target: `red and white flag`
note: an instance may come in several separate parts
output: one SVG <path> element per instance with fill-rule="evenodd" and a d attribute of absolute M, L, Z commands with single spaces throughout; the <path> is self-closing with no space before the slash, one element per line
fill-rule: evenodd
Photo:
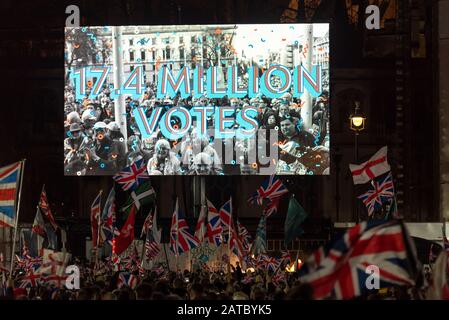
<path fill-rule="evenodd" d="M 355 164 L 349 164 L 350 169 L 353 177 L 354 184 L 362 184 L 366 183 L 383 174 L 391 170 L 391 168 L 387 160 L 387 146 L 384 146 L 378 151 L 367 161 L 359 165 Z"/>
<path fill-rule="evenodd" d="M 113 243 L 112 249 L 115 254 L 119 255 L 123 252 L 130 246 L 134 239 L 134 229 L 136 210 L 136 206 L 133 204 L 128 217 L 120 232 L 120 235 L 114 238 Z"/>
<path fill-rule="evenodd" d="M 43 263 L 40 269 L 40 274 L 45 274 L 61 276 L 65 275 L 65 269 L 69 262 L 71 258 L 71 254 L 64 252 L 58 252 L 48 249 L 44 249 L 43 256 Z"/>

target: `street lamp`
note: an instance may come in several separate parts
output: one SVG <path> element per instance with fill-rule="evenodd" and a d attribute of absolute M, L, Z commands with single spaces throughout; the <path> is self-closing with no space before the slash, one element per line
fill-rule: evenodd
<path fill-rule="evenodd" d="M 365 121 L 366 119 L 360 111 L 360 103 L 359 101 L 355 101 L 355 108 L 354 113 L 350 115 L 349 119 L 350 121 L 350 129 L 354 131 L 355 135 L 355 160 L 357 163 L 358 159 L 358 148 L 357 137 L 361 131 L 365 130 Z"/>
<path fill-rule="evenodd" d="M 350 129 L 354 131 L 355 135 L 354 135 L 355 157 L 355 163 L 358 163 L 358 137 L 359 133 L 365 129 L 365 121 L 366 119 L 360 111 L 360 103 L 359 101 L 355 101 L 355 109 L 353 114 L 351 114 L 349 118 L 350 122 Z M 359 218 L 357 200 L 355 196 L 356 201 L 355 206 L 355 217 L 357 221 L 356 220 L 357 224 L 359 222 Z M 354 194 L 355 192 L 355 185 L 354 187 Z"/>

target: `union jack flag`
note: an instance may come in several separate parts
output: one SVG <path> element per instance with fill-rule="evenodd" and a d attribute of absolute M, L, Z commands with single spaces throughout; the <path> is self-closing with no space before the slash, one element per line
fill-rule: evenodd
<path fill-rule="evenodd" d="M 172 251 L 177 255 L 188 251 L 200 245 L 197 238 L 192 235 L 189 231 L 189 227 L 182 213 L 179 208 L 177 199 L 175 210 L 173 214 L 172 219 L 170 234 L 170 246 Z"/>
<path fill-rule="evenodd" d="M 128 272 L 121 272 L 119 275 L 117 282 L 117 288 L 119 289 L 123 286 L 125 285 L 132 289 L 135 289 L 138 283 L 138 278 L 134 275 Z"/>
<path fill-rule="evenodd" d="M 0 168 L 0 227 L 15 227 L 15 208 L 16 196 L 19 185 L 20 175 L 20 171 L 22 166 L 22 162 L 18 162 L 8 166 Z"/>
<path fill-rule="evenodd" d="M 222 227 L 223 243 L 227 243 L 229 238 L 230 231 L 230 227 L 232 223 L 232 199 L 230 199 L 220 208 L 220 212 L 219 213 Z"/>
<path fill-rule="evenodd" d="M 44 215 L 48 220 L 54 229 L 54 230 L 58 230 L 58 226 L 52 213 L 50 207 L 47 197 L 45 189 L 45 184 L 42 189 L 41 195 L 40 198 L 39 203 L 38 205 Z"/>
<path fill-rule="evenodd" d="M 41 277 L 42 277 L 39 271 L 39 267 L 35 268 L 32 268 L 27 271 L 26 275 L 20 278 L 20 288 L 35 287 L 37 287 L 40 283 Z"/>
<path fill-rule="evenodd" d="M 266 179 L 253 195 L 250 196 L 247 201 L 252 204 L 256 204 L 263 205 L 263 199 L 271 200 L 279 197 L 288 192 L 288 190 L 285 186 L 280 179 L 272 175 Z"/>
<path fill-rule="evenodd" d="M 207 229 L 206 225 L 207 217 L 207 209 L 204 207 L 202 207 L 201 210 L 200 215 L 199 215 L 195 230 L 195 234 L 194 235 L 199 241 L 201 244 L 205 239 L 206 234 L 207 236 Z"/>
<path fill-rule="evenodd" d="M 279 205 L 280 197 L 276 197 L 278 198 L 273 198 L 270 200 L 268 202 L 264 208 L 263 211 L 263 213 L 267 218 L 272 215 L 272 214 L 277 213 Z"/>
<path fill-rule="evenodd" d="M 251 236 L 246 228 L 237 220 L 237 227 L 239 235 L 243 248 L 246 254 L 249 252 L 251 244 L 252 239 Z"/>
<path fill-rule="evenodd" d="M 132 251 L 131 249 L 131 251 L 126 259 L 123 260 L 123 262 L 126 262 L 124 268 L 125 266 L 125 270 L 130 271 L 134 271 L 138 269 L 138 267 L 141 263 L 140 259 L 139 258 L 139 254 L 138 254 L 136 246 L 135 245 Z"/>
<path fill-rule="evenodd" d="M 277 259 L 273 257 L 267 257 L 265 260 L 265 267 L 267 270 L 276 271 L 279 267 L 281 262 Z"/>
<path fill-rule="evenodd" d="M 117 174 L 112 177 L 117 183 L 121 185 L 123 191 L 134 190 L 140 185 L 150 178 L 146 170 L 145 162 L 143 158 L 140 158 L 128 167 L 126 167 L 121 171 Z"/>
<path fill-rule="evenodd" d="M 101 239 L 108 242 L 111 246 L 114 236 L 118 236 L 120 233 L 115 224 L 115 215 L 116 211 L 115 198 L 115 189 L 112 187 L 107 199 L 101 215 Z"/>
<path fill-rule="evenodd" d="M 207 199 L 208 215 L 208 222 L 206 226 L 208 242 L 217 246 L 221 244 L 222 239 L 221 235 L 223 230 L 220 215 L 218 211 L 212 203 L 208 200 Z"/>
<path fill-rule="evenodd" d="M 281 261 L 286 263 L 289 264 L 291 263 L 291 256 L 289 252 L 290 251 L 282 251 Z"/>
<path fill-rule="evenodd" d="M 337 299 L 350 299 L 360 295 L 367 290 L 366 281 L 370 273 L 366 271 L 368 266 L 376 265 L 379 270 L 380 288 L 402 285 L 414 285 L 417 272 L 417 260 L 413 243 L 409 238 L 404 225 L 400 221 L 393 220 L 389 221 L 370 221 L 359 224 L 348 230 L 343 236 L 327 249 L 320 249 L 317 254 L 312 255 L 300 270 L 301 281 L 309 284 L 313 287 L 315 300 L 333 296 Z"/>
<path fill-rule="evenodd" d="M 374 212 L 376 210 L 382 206 L 382 204 L 392 200 L 394 196 L 394 187 L 391 172 L 379 181 L 373 180 L 372 183 L 373 189 L 368 190 L 367 192 L 357 197 L 362 200 L 368 210 L 368 215 L 371 216 Z"/>
<path fill-rule="evenodd" d="M 285 282 L 286 280 L 286 276 L 284 272 L 277 272 L 272 278 L 272 282 L 277 285 L 278 285 L 282 282 Z"/>
<path fill-rule="evenodd" d="M 145 235 L 146 235 L 148 231 L 152 226 L 152 219 L 153 215 L 151 210 L 145 219 L 142 229 L 141 234 L 141 238 Z"/>

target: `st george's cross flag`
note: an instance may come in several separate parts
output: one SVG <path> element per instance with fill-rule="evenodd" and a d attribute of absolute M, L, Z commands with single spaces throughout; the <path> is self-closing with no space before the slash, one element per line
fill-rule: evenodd
<path fill-rule="evenodd" d="M 0 227 L 15 227 L 16 213 L 16 199 L 19 188 L 20 178 L 20 173 L 22 165 L 22 162 L 18 162 L 13 164 L 0 168 Z"/>
<path fill-rule="evenodd" d="M 353 177 L 354 184 L 362 184 L 366 183 L 383 174 L 392 170 L 387 160 L 387 146 L 384 146 L 378 151 L 367 161 L 359 165 L 355 164 L 348 164 Z"/>

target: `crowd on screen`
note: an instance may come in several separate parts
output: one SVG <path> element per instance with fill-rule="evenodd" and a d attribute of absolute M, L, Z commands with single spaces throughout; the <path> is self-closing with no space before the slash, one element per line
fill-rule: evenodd
<path fill-rule="evenodd" d="M 153 84 L 147 84 L 145 94 L 137 101 L 128 96 L 125 101 L 126 109 L 127 137 L 123 136 L 121 129 L 115 118 L 115 109 L 109 86 L 105 85 L 99 94 L 94 98 L 90 98 L 89 89 L 83 99 L 76 99 L 74 88 L 69 85 L 65 86 L 65 102 L 64 111 L 65 119 L 64 162 L 66 175 L 110 175 L 131 164 L 138 158 L 142 157 L 147 165 L 149 174 L 153 175 L 194 174 L 226 174 L 225 164 L 214 148 L 214 139 L 205 135 L 198 139 L 194 125 L 176 151 L 174 147 L 179 141 L 170 141 L 165 139 L 159 130 L 149 138 L 143 140 L 131 111 L 134 107 L 146 106 L 148 116 L 155 106 L 182 106 L 188 109 L 194 106 L 234 106 L 237 112 L 246 106 L 256 106 L 259 112 L 257 119 L 260 129 L 276 130 L 280 158 L 276 164 L 276 174 L 326 174 L 329 169 L 329 147 L 328 134 L 329 120 L 328 95 L 326 91 L 319 97 L 314 99 L 312 111 L 312 129 L 304 130 L 301 115 L 302 100 L 292 97 L 291 93 L 286 93 L 279 99 L 256 98 L 226 99 L 190 98 L 183 99 L 178 96 L 173 99 L 156 99 L 156 89 Z M 237 164 L 240 174 L 257 174 L 257 166 L 243 160 Z M 238 141 L 234 138 L 232 142 L 245 156 L 250 147 Z M 211 126 L 214 120 L 212 115 L 208 120 Z"/>

